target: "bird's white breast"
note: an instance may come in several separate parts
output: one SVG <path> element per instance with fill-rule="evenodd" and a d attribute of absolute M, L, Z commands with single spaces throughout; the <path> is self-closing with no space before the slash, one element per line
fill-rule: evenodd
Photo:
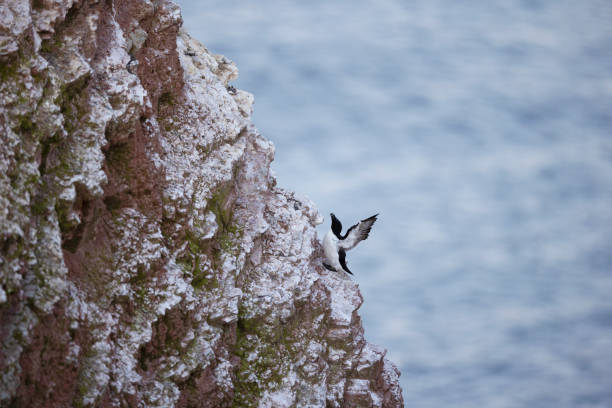
<path fill-rule="evenodd" d="M 325 256 L 329 264 L 333 267 L 337 269 L 341 268 L 339 263 L 338 254 L 338 250 L 337 245 L 338 239 L 330 229 L 325 236 L 323 242 L 323 247 Z"/>

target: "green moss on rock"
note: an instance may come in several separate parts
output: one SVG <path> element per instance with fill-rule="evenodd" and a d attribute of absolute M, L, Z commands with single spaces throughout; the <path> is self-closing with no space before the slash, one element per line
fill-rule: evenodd
<path fill-rule="evenodd" d="M 233 353 L 240 358 L 240 362 L 235 371 L 236 379 L 234 383 L 235 391 L 233 403 L 233 407 L 253 407 L 257 406 L 264 390 L 273 391 L 279 387 L 288 372 L 288 366 L 286 362 L 291 361 L 291 348 L 287 347 L 284 337 L 285 332 L 275 327 L 269 327 L 258 318 L 250 318 L 245 306 L 240 305 L 236 333 L 236 342 Z"/>

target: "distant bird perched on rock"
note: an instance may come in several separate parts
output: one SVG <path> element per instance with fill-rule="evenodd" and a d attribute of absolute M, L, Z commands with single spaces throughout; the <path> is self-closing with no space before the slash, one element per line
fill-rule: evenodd
<path fill-rule="evenodd" d="M 344 235 L 341 235 L 342 225 L 338 218 L 331 212 L 331 230 L 324 236 L 323 245 L 324 253 L 328 263 L 323 262 L 323 266 L 329 270 L 334 271 L 343 270 L 352 275 L 352 272 L 348 269 L 346 261 L 346 252 L 356 246 L 360 241 L 365 240 L 368 236 L 372 226 L 377 219 L 378 214 L 369 217 L 350 227 Z"/>

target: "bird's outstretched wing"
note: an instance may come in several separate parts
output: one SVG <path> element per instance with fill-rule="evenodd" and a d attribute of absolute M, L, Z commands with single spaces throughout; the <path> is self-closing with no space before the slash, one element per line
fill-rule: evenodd
<path fill-rule="evenodd" d="M 338 247 L 342 248 L 347 251 L 355 247 L 360 241 L 365 240 L 368 236 L 370 232 L 372 226 L 377 219 L 378 214 L 374 215 L 359 222 L 359 223 L 354 225 L 349 228 L 347 232 L 342 239 L 338 241 Z"/>

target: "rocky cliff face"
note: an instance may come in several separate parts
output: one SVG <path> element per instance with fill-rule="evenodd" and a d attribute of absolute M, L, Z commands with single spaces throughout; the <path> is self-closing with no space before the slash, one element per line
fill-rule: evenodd
<path fill-rule="evenodd" d="M 253 96 L 228 85 L 238 71 L 228 59 L 213 54 L 181 30 L 180 9 L 168 0 L 79 1 L 75 0 L 4 0 L 0 6 L 0 270 L 0 406 L 75 406 L 322 407 L 397 407 L 403 405 L 397 370 L 385 357 L 385 351 L 366 342 L 357 310 L 363 301 L 356 284 L 345 275 L 324 271 L 314 226 L 323 220 L 312 203 L 278 187 L 269 171 L 275 148 L 250 124 Z"/>

